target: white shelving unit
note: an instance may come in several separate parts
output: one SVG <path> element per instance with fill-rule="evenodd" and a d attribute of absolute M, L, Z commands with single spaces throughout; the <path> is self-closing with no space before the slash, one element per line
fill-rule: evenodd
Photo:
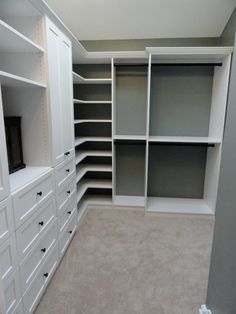
<path fill-rule="evenodd" d="M 31 80 L 12 74 L 2 71 L 0 71 L 0 84 L 1 82 L 2 86 L 13 87 L 25 87 L 25 88 L 29 87 L 33 87 L 46 88 L 46 84 L 42 84 L 42 83 Z"/>
<path fill-rule="evenodd" d="M 110 78 L 85 78 L 78 74 L 74 72 L 73 73 L 73 83 L 76 84 L 110 84 L 112 83 L 112 79 Z"/>
<path fill-rule="evenodd" d="M 96 100 L 92 101 L 91 99 L 91 101 L 87 100 L 74 99 L 74 103 L 83 104 L 109 104 L 113 103 L 111 101 L 103 100 Z"/>
<path fill-rule="evenodd" d="M 200 144 L 219 144 L 221 143 L 221 139 L 214 138 L 208 137 L 193 137 L 187 136 L 189 137 L 175 136 L 149 136 L 148 140 L 149 142 L 164 143 L 173 143 Z"/>
<path fill-rule="evenodd" d="M 112 120 L 108 119 L 77 119 L 79 120 L 75 120 L 74 123 L 74 124 L 89 123 L 112 123 Z"/>

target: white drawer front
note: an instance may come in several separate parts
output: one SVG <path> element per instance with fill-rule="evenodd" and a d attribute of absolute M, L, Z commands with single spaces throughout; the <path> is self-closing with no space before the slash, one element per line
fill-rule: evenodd
<path fill-rule="evenodd" d="M 37 211 L 38 207 L 47 199 L 50 198 L 54 191 L 54 184 L 53 171 L 49 172 L 42 177 L 36 180 L 35 182 L 31 183 L 19 191 L 13 194 L 13 205 L 15 217 L 15 223 L 17 228 L 25 222 L 33 213 Z"/>
<path fill-rule="evenodd" d="M 63 256 L 70 242 L 73 237 L 77 227 L 77 224 L 78 216 L 76 212 L 71 218 L 71 219 L 68 224 L 65 228 L 64 232 L 61 235 L 59 239 L 59 253 L 61 257 Z"/>
<path fill-rule="evenodd" d="M 15 270 L 18 263 L 17 256 L 16 242 L 15 238 L 15 234 L 14 234 L 9 238 L 1 245 L 0 250 L 0 277 L 2 280 L 6 278 Z"/>
<path fill-rule="evenodd" d="M 58 229 L 59 233 L 62 233 L 64 230 L 71 217 L 74 215 L 77 210 L 76 197 L 76 193 L 74 192 L 69 201 L 67 205 L 66 207 L 65 205 L 63 211 L 59 217 L 58 215 Z"/>
<path fill-rule="evenodd" d="M 46 287 L 54 273 L 58 264 L 58 249 L 57 245 L 55 245 L 52 251 L 45 260 L 45 261 L 27 290 L 23 297 L 23 298 L 25 313 L 33 313 Z"/>
<path fill-rule="evenodd" d="M 24 314 L 24 312 L 23 305 L 22 298 L 19 303 L 13 311 L 13 314 Z"/>
<path fill-rule="evenodd" d="M 18 269 L 11 274 L 11 275 L 6 278 L 8 279 L 3 280 L 3 286 L 5 302 L 6 309 L 6 313 L 12 313 L 18 303 L 19 303 L 21 296 L 20 282 L 19 279 Z"/>
<path fill-rule="evenodd" d="M 22 226 L 17 230 L 16 234 L 17 238 L 18 254 L 19 260 L 22 260 L 29 252 L 39 239 L 39 236 L 44 233 L 47 226 L 56 216 L 56 209 L 55 200 L 53 196 L 51 199 L 47 200 L 29 220 Z"/>
<path fill-rule="evenodd" d="M 57 201 L 58 213 L 60 214 L 61 211 L 66 202 L 69 200 L 72 195 L 76 190 L 76 186 L 75 177 L 73 177 L 72 180 L 71 180 L 60 188 L 57 192 Z"/>
<path fill-rule="evenodd" d="M 64 182 L 71 179 L 75 173 L 75 163 L 74 158 L 69 159 L 71 160 L 67 160 L 55 168 L 55 175 L 56 185 L 58 189 Z"/>
<path fill-rule="evenodd" d="M 39 268 L 42 264 L 45 259 L 51 251 L 57 240 L 57 224 L 55 220 L 53 223 L 49 225 L 49 228 L 43 236 L 39 243 L 38 243 L 26 257 L 23 261 L 20 267 L 20 271 L 22 288 L 23 292 L 25 291 L 33 279 L 37 272 Z"/>
<path fill-rule="evenodd" d="M 8 198 L 0 203 L 0 245 L 13 233 L 14 229 L 14 218 L 13 213 L 12 202 L 11 198 Z"/>

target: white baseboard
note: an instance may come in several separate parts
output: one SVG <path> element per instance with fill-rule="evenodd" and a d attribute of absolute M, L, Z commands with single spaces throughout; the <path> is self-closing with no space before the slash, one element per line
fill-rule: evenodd
<path fill-rule="evenodd" d="M 199 310 L 199 314 L 212 314 L 211 310 L 207 309 L 206 305 L 202 305 L 200 309 Z"/>

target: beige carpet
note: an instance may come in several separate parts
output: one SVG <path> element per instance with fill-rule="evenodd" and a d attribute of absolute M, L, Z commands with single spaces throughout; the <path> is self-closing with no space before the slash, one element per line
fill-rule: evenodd
<path fill-rule="evenodd" d="M 38 314 L 168 314 L 196 314 L 200 305 L 205 302 L 208 272 L 214 221 L 213 218 L 192 216 L 145 215 L 142 211 L 94 209 L 89 211 L 73 240 L 42 300 L 36 312 Z"/>

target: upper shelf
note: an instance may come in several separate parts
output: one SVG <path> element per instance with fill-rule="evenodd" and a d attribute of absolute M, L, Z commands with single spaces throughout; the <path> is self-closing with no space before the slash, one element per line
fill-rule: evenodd
<path fill-rule="evenodd" d="M 112 79 L 110 78 L 85 78 L 78 74 L 74 72 L 73 73 L 73 83 L 76 84 L 110 84 L 112 83 Z"/>
<path fill-rule="evenodd" d="M 24 52 L 43 53 L 44 49 L 38 45 L 10 26 L 6 23 L 1 20 L 0 21 L 0 39 L 1 37 L 0 46 L 0 52 Z"/>
<path fill-rule="evenodd" d="M 149 142 L 166 143 L 187 143 L 192 144 L 190 143 L 197 144 L 220 144 L 221 142 L 219 139 L 210 137 L 195 137 L 185 136 L 187 137 L 179 136 L 150 136 L 149 138 Z"/>
<path fill-rule="evenodd" d="M 74 99 L 74 103 L 87 104 L 111 104 L 112 102 L 113 101 L 102 100 L 94 101 L 90 100 L 86 100 Z"/>
<path fill-rule="evenodd" d="M 13 87 L 33 87 L 46 88 L 46 85 L 41 83 L 15 75 L 2 71 L 0 71 L 0 84 L 4 86 Z"/>

